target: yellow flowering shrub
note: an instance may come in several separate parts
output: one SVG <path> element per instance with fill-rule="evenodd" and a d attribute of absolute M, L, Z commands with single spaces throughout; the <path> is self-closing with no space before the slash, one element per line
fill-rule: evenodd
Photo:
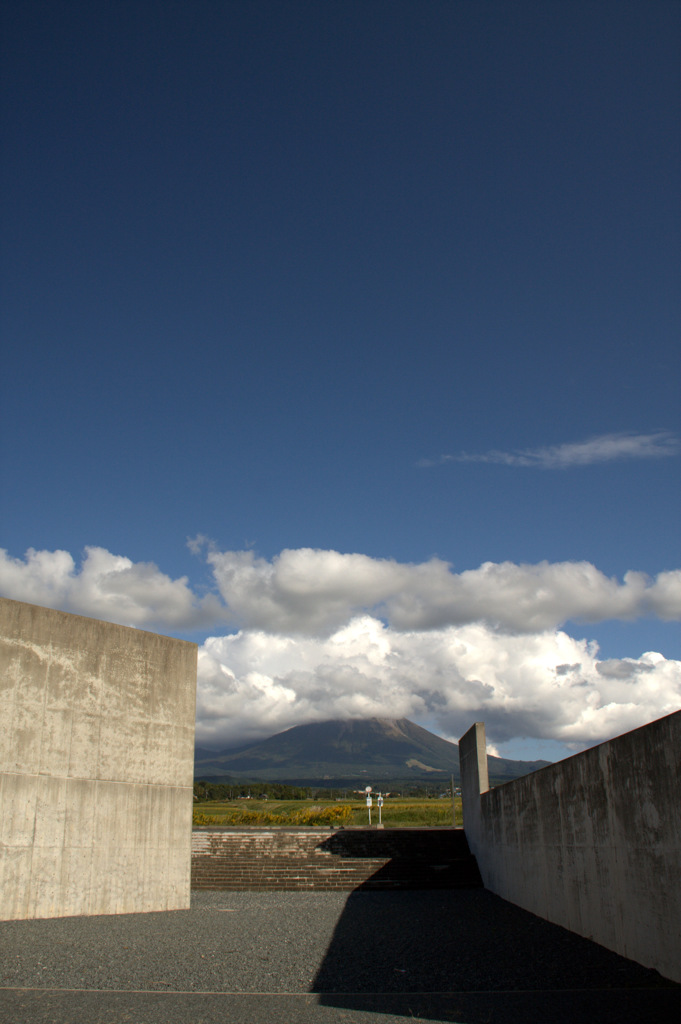
<path fill-rule="evenodd" d="M 279 813 L 267 811 L 244 809 L 235 810 L 223 815 L 209 815 L 195 810 L 193 816 L 193 825 L 198 826 L 226 826 L 239 825 L 262 826 L 323 826 L 340 825 L 348 821 L 352 815 L 352 809 L 344 804 L 324 808 L 316 806 L 308 807 L 288 813 Z"/>

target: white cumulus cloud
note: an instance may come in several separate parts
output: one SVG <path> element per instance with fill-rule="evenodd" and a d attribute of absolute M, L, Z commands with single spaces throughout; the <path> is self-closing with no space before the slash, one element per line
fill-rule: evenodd
<path fill-rule="evenodd" d="M 607 739 L 681 707 L 681 663 L 650 652 L 639 659 L 599 660 L 597 646 L 556 631 L 519 636 L 500 633 L 481 623 L 415 632 L 396 631 L 371 616 L 358 616 L 329 637 L 274 636 L 259 630 L 244 630 L 234 635 L 209 638 L 199 652 L 198 739 L 210 745 L 230 745 L 258 739 L 297 724 L 337 718 L 404 717 L 435 723 L 440 732 L 456 740 L 475 720 L 484 720 L 491 743 L 502 743 L 517 736 L 553 739 L 579 747 Z"/>
<path fill-rule="evenodd" d="M 78 568 L 71 554 L 65 551 L 36 551 L 30 548 L 23 559 L 10 557 L 4 549 L 0 549 L 0 593 L 9 598 L 142 628 L 154 628 L 171 631 L 213 626 L 224 617 L 224 610 L 215 594 L 200 599 L 193 593 L 186 576 L 173 580 L 152 563 L 133 563 L 129 558 L 115 555 L 100 547 L 86 547 L 82 563 Z"/>
<path fill-rule="evenodd" d="M 207 552 L 218 587 L 235 625 L 275 632 L 311 634 L 333 631 L 359 612 L 372 612 L 397 629 L 430 629 L 481 621 L 510 632 L 531 632 L 558 627 L 569 620 L 595 622 L 610 619 L 630 619 L 652 614 L 669 619 L 681 613 L 681 572 L 665 573 L 652 582 L 643 573 L 627 572 L 621 582 L 605 575 L 588 562 L 543 563 L 522 566 L 514 563 L 486 563 L 476 569 L 455 573 L 447 562 L 435 558 L 417 565 L 325 550 L 285 550 L 269 561 L 248 551 Z"/>
<path fill-rule="evenodd" d="M 650 652 L 639 657 L 603 660 L 595 644 L 571 636 L 561 627 L 567 620 L 589 622 L 650 616 L 668 620 L 681 617 L 681 570 L 666 571 L 653 579 L 632 570 L 620 580 L 606 576 L 590 563 L 488 564 L 458 573 L 437 557 L 419 565 L 313 548 L 286 550 L 268 561 L 247 550 L 219 552 L 200 538 L 192 546 L 211 566 L 218 593 L 197 596 L 186 577 L 172 579 L 152 563 L 137 563 L 98 547 L 88 547 L 79 566 L 67 551 L 28 551 L 22 560 L 0 549 L 0 593 L 8 597 L 167 633 L 227 624 L 237 632 L 210 637 L 200 647 L 196 738 L 211 745 L 230 745 L 264 737 L 293 725 L 332 718 L 411 717 L 456 740 L 474 720 L 484 719 L 491 743 L 500 744 L 515 738 L 551 739 L 578 746 L 595 743 L 678 709 L 681 704 L 681 663 Z"/>

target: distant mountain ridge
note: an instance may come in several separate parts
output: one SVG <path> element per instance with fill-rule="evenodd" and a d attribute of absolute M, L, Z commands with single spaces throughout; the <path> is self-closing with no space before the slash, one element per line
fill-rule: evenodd
<path fill-rule="evenodd" d="M 329 785 L 365 781 L 449 781 L 450 775 L 460 781 L 458 745 L 443 739 L 406 719 L 372 719 L 359 720 L 336 720 L 297 726 L 252 745 L 213 752 L 200 748 L 196 749 L 195 777 L 217 780 L 253 779 L 293 783 L 312 782 Z M 488 763 L 490 778 L 497 782 L 510 780 L 545 766 L 547 761 L 516 761 L 489 756 Z"/>

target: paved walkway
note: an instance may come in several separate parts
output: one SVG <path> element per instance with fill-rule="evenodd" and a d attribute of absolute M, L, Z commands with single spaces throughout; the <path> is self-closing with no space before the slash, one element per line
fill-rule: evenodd
<path fill-rule="evenodd" d="M 5 1024 L 319 1024 L 404 1024 L 405 1018 L 469 1024 L 675 1024 L 681 1020 L 681 990 L 654 973 L 510 905 L 483 889 L 419 892 L 194 893 L 191 910 L 167 913 L 0 923 L 0 1023 Z"/>

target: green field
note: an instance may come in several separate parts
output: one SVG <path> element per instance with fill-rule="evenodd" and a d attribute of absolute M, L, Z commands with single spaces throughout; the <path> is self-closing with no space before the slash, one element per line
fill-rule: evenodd
<path fill-rule="evenodd" d="M 355 800 L 270 800 L 196 801 L 194 805 L 194 825 L 245 825 L 257 827 L 278 826 L 369 826 L 369 817 L 365 799 Z M 452 827 L 452 799 L 427 799 L 385 798 L 381 813 L 381 823 L 386 827 Z M 379 811 L 375 797 L 371 813 L 371 825 L 379 823 Z M 462 826 L 461 799 L 456 797 L 456 826 Z"/>

